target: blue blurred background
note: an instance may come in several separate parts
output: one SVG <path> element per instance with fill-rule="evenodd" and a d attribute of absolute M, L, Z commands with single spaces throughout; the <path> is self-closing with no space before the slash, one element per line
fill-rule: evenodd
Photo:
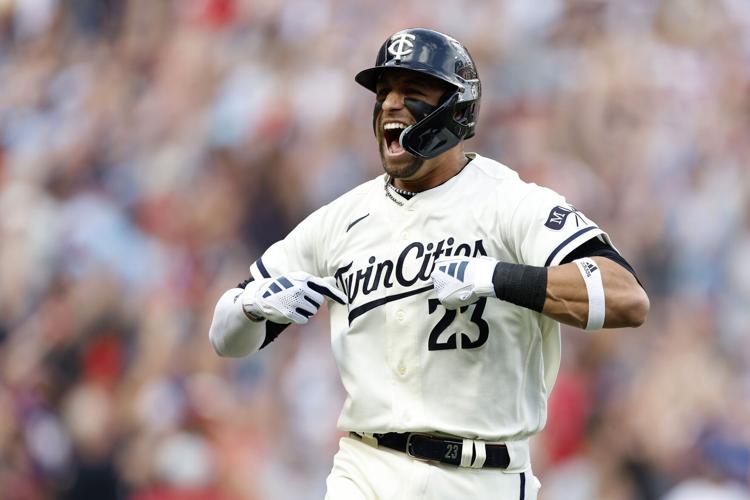
<path fill-rule="evenodd" d="M 477 61 L 484 90 L 477 137 L 466 146 L 514 167 L 524 179 L 554 187 L 611 234 L 617 247 L 638 271 L 653 304 L 643 328 L 589 334 L 564 327 L 563 366 L 551 401 L 548 428 L 534 442 L 535 472 L 543 482 L 542 500 L 747 500 L 750 481 L 750 4 L 747 0 L 474 0 L 387 2 L 376 0 L 0 0 L 0 495 L 3 499 L 272 500 L 321 498 L 339 434 L 334 425 L 344 396 L 328 346 L 327 321 L 323 313 L 303 329 L 293 328 L 256 357 L 226 361 L 215 356 L 206 337 L 214 305 L 221 292 L 247 277 L 248 264 L 310 211 L 382 171 L 370 125 L 373 96 L 353 82 L 353 74 L 373 62 L 378 47 L 391 32 L 413 25 L 439 29 L 464 41 Z"/>

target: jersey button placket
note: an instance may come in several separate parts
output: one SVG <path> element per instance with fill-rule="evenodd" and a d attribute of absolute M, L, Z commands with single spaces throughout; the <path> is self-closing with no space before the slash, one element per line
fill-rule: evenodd
<path fill-rule="evenodd" d="M 396 328 L 400 331 L 402 330 L 403 326 L 406 322 L 406 314 L 404 310 L 399 307 L 395 312 L 394 316 L 397 324 Z M 403 358 L 398 361 L 396 368 L 396 372 L 403 377 L 407 373 L 407 369 L 405 360 Z M 403 356 L 403 353 L 400 355 Z"/>

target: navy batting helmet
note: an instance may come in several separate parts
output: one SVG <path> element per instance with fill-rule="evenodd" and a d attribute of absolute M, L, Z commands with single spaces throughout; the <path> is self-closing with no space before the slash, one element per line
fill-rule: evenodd
<path fill-rule="evenodd" d="M 432 158 L 454 147 L 460 140 L 472 137 L 475 132 L 481 94 L 481 86 L 475 63 L 465 47 L 452 37 L 436 31 L 422 28 L 410 28 L 398 32 L 389 37 L 379 50 L 374 67 L 363 70 L 355 76 L 356 82 L 376 93 L 376 85 L 383 71 L 392 68 L 409 70 L 436 78 L 451 85 L 455 89 L 445 95 L 438 106 L 434 107 L 422 102 L 406 99 L 405 104 L 418 122 L 401 132 L 400 142 L 406 151 L 419 158 Z"/>

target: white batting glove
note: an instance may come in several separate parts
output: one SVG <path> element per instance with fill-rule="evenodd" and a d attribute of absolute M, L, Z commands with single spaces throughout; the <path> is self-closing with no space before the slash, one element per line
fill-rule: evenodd
<path fill-rule="evenodd" d="M 441 258 L 437 260 L 431 278 L 438 300 L 448 309 L 456 309 L 474 303 L 482 297 L 495 297 L 495 292 L 492 280 L 494 271 L 498 261 L 492 258 L 483 256 L 478 258 L 464 257 L 453 257 Z"/>
<path fill-rule="evenodd" d="M 317 312 L 323 303 L 326 297 L 341 304 L 346 304 L 347 296 L 337 288 L 333 278 L 320 278 L 301 271 L 291 273 L 274 278 L 252 281 L 247 285 L 242 295 L 242 305 L 243 309 L 250 319 L 258 318 L 257 320 L 266 319 L 276 323 L 285 324 L 292 322 L 299 324 L 307 323 L 309 318 Z"/>

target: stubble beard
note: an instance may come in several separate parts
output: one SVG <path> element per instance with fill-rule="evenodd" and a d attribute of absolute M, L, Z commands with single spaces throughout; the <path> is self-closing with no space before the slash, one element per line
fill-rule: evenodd
<path fill-rule="evenodd" d="M 379 150 L 384 171 L 392 178 L 409 178 L 416 174 L 421 168 L 424 163 L 424 159 L 413 156 L 409 154 L 410 161 L 401 165 L 392 165 L 387 159 L 384 152 L 385 147 L 384 142 L 384 138 L 381 137 L 379 141 Z"/>

